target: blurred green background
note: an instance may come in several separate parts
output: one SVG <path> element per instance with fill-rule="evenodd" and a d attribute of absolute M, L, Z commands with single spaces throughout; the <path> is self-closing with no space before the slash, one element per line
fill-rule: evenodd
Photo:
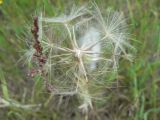
<path fill-rule="evenodd" d="M 85 119 L 77 108 L 78 103 L 75 97 L 65 97 L 61 96 L 55 97 L 44 90 L 43 83 L 39 78 L 35 78 L 34 80 L 27 76 L 27 66 L 23 65 L 23 62 L 17 62 L 23 54 L 22 50 L 27 48 L 25 41 L 27 39 L 32 39 L 28 32 L 30 30 L 33 17 L 41 11 L 45 12 L 45 16 L 54 16 L 60 14 L 68 7 L 75 5 L 82 5 L 92 1 L 82 0 L 3 0 L 3 2 L 0 6 L 0 120 L 81 120 Z M 124 12 L 129 25 L 129 31 L 132 35 L 132 39 L 131 44 L 135 47 L 137 51 L 134 57 L 134 61 L 130 63 L 127 61 L 121 60 L 118 73 L 119 74 L 118 79 L 119 83 L 125 87 L 119 87 L 112 89 L 106 89 L 106 99 L 103 107 L 97 104 L 93 110 L 89 114 L 88 120 L 160 120 L 160 1 L 158 0 L 95 0 L 99 7 L 104 13 L 107 8 L 111 8 L 115 10 Z M 29 105 L 37 105 L 41 103 L 41 106 L 26 106 Z"/>

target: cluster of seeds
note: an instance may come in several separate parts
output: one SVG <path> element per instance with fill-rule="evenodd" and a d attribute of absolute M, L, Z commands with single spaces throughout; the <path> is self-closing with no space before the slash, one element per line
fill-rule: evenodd
<path fill-rule="evenodd" d="M 120 57 L 124 56 L 128 59 L 131 59 L 131 55 L 127 52 L 129 48 L 133 48 L 128 42 L 129 35 L 127 32 L 127 26 L 124 18 L 122 13 L 109 10 L 103 15 L 99 9 L 96 4 L 93 4 L 91 9 L 85 6 L 78 8 L 74 7 L 69 13 L 56 17 L 45 17 L 41 15 L 37 17 L 35 17 L 32 32 L 34 41 L 29 54 L 27 51 L 28 58 L 32 58 L 32 60 L 38 64 L 31 73 L 31 77 L 37 74 L 41 74 L 42 78 L 43 78 L 48 90 L 54 94 L 69 95 L 77 95 L 82 103 L 79 107 L 81 109 L 85 112 L 87 112 L 89 108 L 92 108 L 92 101 L 97 98 L 95 89 L 99 92 L 98 88 L 105 88 L 107 81 L 107 76 L 110 72 L 117 71 L 119 60 Z M 31 59 L 28 59 L 30 63 Z"/>

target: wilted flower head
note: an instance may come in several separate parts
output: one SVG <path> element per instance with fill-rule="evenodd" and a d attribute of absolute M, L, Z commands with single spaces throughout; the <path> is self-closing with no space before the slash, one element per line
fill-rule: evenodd
<path fill-rule="evenodd" d="M 117 70 L 119 62 L 119 58 L 124 54 L 127 56 L 126 48 L 133 48 L 128 42 L 129 33 L 128 35 L 126 27 L 127 28 L 123 14 L 118 12 L 109 11 L 103 15 L 101 13 L 99 9 L 96 4 L 92 4 L 94 9 L 89 9 L 85 6 L 78 9 L 73 8 L 69 15 L 61 15 L 58 17 L 53 17 L 51 18 L 40 15 L 38 18 L 38 22 L 34 21 L 34 27 L 33 31 L 34 41 L 34 45 L 31 49 L 31 54 L 25 53 L 29 56 L 28 60 L 30 61 L 31 55 L 33 60 L 37 59 L 36 63 L 38 67 L 41 71 L 37 73 L 39 73 L 43 76 L 44 80 L 48 87 L 54 94 L 69 95 L 78 95 L 82 103 L 79 108 L 86 112 L 88 111 L 89 107 L 92 108 L 92 100 L 97 97 L 95 93 L 92 93 L 91 89 L 94 89 L 95 85 L 97 87 L 103 88 L 102 84 L 98 84 L 106 80 L 107 73 Z M 35 49 L 35 53 L 33 55 L 33 49 Z"/>

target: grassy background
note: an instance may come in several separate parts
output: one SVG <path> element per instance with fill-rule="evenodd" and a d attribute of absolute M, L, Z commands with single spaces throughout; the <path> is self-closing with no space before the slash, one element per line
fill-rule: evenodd
<path fill-rule="evenodd" d="M 33 79 L 27 77 L 27 71 L 26 66 L 21 65 L 24 63 L 17 63 L 23 53 L 19 52 L 26 48 L 25 39 L 31 39 L 26 32 L 28 27 L 31 23 L 33 17 L 40 11 L 45 11 L 47 16 L 54 16 L 64 11 L 67 6 L 71 6 L 74 4 L 81 5 L 87 2 L 84 0 L 36 0 L 3 0 L 3 4 L 0 5 L 0 96 L 11 103 L 15 103 L 20 105 L 31 104 L 42 104 L 41 108 L 37 111 L 36 108 L 30 109 L 26 109 L 10 104 L 10 106 L 0 108 L 0 120 L 73 120 L 79 120 L 84 119 L 82 114 L 77 109 L 78 102 L 74 96 L 73 98 L 60 96 L 55 98 L 44 90 L 42 82 L 39 78 Z M 123 11 L 128 19 L 128 23 L 130 24 L 129 30 L 132 35 L 133 41 L 131 41 L 132 45 L 137 49 L 133 63 L 121 60 L 118 79 L 119 83 L 126 87 L 118 87 L 115 89 L 106 89 L 106 95 L 107 97 L 103 105 L 97 103 L 96 107 L 89 114 L 89 119 L 94 120 L 160 120 L 160 13 L 160 4 L 159 0 L 96 0 L 96 2 L 103 12 L 109 7 L 115 10 Z"/>

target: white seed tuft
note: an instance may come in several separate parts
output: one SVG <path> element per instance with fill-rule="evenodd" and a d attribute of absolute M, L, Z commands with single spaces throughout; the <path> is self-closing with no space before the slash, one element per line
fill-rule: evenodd
<path fill-rule="evenodd" d="M 43 69 L 48 75 L 46 79 L 52 84 L 57 87 L 53 94 L 68 95 L 78 95 L 82 104 L 78 107 L 83 110 L 81 111 L 88 112 L 90 107 L 92 108 L 93 95 L 100 91 L 97 89 L 105 89 L 106 85 L 106 78 L 109 72 L 117 71 L 119 63 L 119 58 L 122 57 L 127 59 L 132 60 L 131 54 L 126 51 L 132 47 L 128 41 L 129 35 L 123 14 L 119 12 L 115 12 L 109 11 L 103 15 L 96 4 L 93 4 L 94 10 L 90 9 L 85 6 L 78 8 L 74 7 L 68 14 L 61 15 L 57 17 L 51 17 L 51 18 L 40 15 L 39 17 L 39 29 L 38 33 L 39 37 L 38 39 L 43 49 L 42 53 L 46 55 L 47 60 L 45 64 Z M 26 52 L 27 60 L 31 62 L 33 55 L 35 51 L 31 46 L 32 49 Z M 93 90 L 96 89 L 97 91 Z"/>

